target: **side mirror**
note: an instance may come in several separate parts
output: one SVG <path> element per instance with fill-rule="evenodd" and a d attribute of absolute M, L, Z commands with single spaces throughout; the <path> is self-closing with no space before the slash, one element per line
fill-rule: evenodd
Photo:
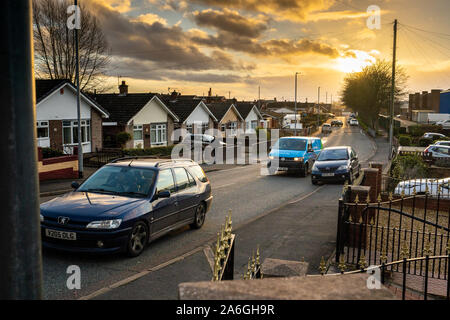
<path fill-rule="evenodd" d="M 170 191 L 166 190 L 162 191 L 157 193 L 157 198 L 170 198 L 171 194 Z"/>
<path fill-rule="evenodd" d="M 80 185 L 79 184 L 77 181 L 73 181 L 71 184 L 71 187 L 74 189 L 78 189 Z"/>

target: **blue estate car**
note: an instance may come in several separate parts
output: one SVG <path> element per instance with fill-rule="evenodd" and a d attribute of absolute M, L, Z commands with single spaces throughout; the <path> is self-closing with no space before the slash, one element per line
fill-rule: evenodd
<path fill-rule="evenodd" d="M 307 176 L 315 160 L 320 152 L 324 148 L 321 139 L 316 137 L 283 137 L 278 140 L 272 148 L 269 157 L 270 160 L 267 165 L 269 173 L 273 174 L 279 171 L 297 172 L 303 176 Z"/>
<path fill-rule="evenodd" d="M 124 252 L 131 256 L 139 256 L 149 242 L 175 229 L 188 225 L 195 229 L 202 227 L 212 202 L 211 187 L 208 179 L 199 165 L 191 160 L 165 160 L 137 158 L 118 159 L 104 166 L 79 186 L 75 181 L 72 185 L 76 190 L 40 205 L 41 231 L 43 247 L 48 248 L 79 252 L 103 253 Z"/>

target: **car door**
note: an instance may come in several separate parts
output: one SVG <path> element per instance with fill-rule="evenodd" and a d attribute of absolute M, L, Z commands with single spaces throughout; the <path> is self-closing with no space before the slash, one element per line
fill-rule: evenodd
<path fill-rule="evenodd" d="M 197 204 L 198 199 L 197 194 L 197 186 L 195 180 L 185 168 L 181 167 L 173 169 L 176 181 L 177 191 L 177 198 L 179 209 L 177 216 L 177 222 L 181 222 L 191 220 L 193 219 L 195 212 L 195 208 Z"/>
<path fill-rule="evenodd" d="M 352 170 L 355 175 L 358 171 L 359 171 L 360 167 L 359 161 L 356 153 L 352 148 L 350 154 L 351 164 Z"/>
<path fill-rule="evenodd" d="M 433 157 L 448 157 L 450 156 L 448 150 L 449 152 L 449 149 L 444 147 L 435 147 L 433 150 Z"/>
<path fill-rule="evenodd" d="M 156 235 L 163 232 L 168 230 L 176 221 L 176 218 L 179 208 L 176 195 L 176 188 L 174 179 L 173 174 L 171 169 L 164 169 L 159 171 L 159 172 L 156 184 L 156 190 L 155 194 L 162 191 L 169 191 L 172 195 L 168 198 L 156 198 L 152 203 L 153 207 L 153 211 L 151 217 L 151 234 Z"/>

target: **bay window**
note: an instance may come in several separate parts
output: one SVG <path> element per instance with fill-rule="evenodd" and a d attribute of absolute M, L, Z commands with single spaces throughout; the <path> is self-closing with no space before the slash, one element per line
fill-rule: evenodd
<path fill-rule="evenodd" d="M 151 145 L 163 145 L 167 144 L 167 126 L 164 122 L 164 124 L 151 124 L 150 127 L 150 139 Z"/>
<path fill-rule="evenodd" d="M 78 144 L 78 121 L 74 120 L 63 120 L 63 144 Z M 81 142 L 86 143 L 90 142 L 91 137 L 90 120 L 81 120 Z"/>

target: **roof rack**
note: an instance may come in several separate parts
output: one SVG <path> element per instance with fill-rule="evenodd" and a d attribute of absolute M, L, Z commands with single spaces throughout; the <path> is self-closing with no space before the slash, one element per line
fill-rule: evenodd
<path fill-rule="evenodd" d="M 110 163 L 115 163 L 119 161 L 133 160 L 142 159 L 158 159 L 158 157 L 154 156 L 127 156 L 129 157 L 124 157 L 115 159 L 109 162 Z M 191 159 L 187 158 L 182 158 L 178 159 L 163 159 L 160 161 L 156 162 L 155 167 L 157 167 L 162 163 L 174 162 L 172 163 L 180 162 L 189 162 L 193 163 L 195 162 Z"/>

